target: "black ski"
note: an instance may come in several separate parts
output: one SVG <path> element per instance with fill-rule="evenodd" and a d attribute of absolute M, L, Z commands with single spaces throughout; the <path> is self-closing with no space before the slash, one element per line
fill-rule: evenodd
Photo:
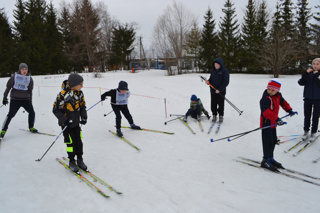
<path fill-rule="evenodd" d="M 233 159 L 237 162 L 248 165 L 253 167 L 260 168 L 266 170 L 267 170 L 276 174 L 282 175 L 290 178 L 298 180 L 309 183 L 315 185 L 320 186 L 320 184 L 313 181 L 308 180 L 304 178 L 300 177 L 290 174 L 280 171 L 278 172 L 274 172 L 268 169 L 261 167 L 260 164 L 256 164 L 256 163 L 243 160 Z"/>
<path fill-rule="evenodd" d="M 289 172 L 293 174 L 295 174 L 300 175 L 305 177 L 310 178 L 317 180 L 320 180 L 320 178 L 319 177 L 315 177 L 304 173 L 298 171 L 285 168 L 286 169 L 280 169 L 288 172 Z M 240 159 L 250 162 L 255 163 L 260 165 L 260 162 L 255 160 L 250 159 L 243 157 L 239 157 Z"/>

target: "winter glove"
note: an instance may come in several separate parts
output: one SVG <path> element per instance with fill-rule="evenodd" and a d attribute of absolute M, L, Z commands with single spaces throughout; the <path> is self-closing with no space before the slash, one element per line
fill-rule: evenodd
<path fill-rule="evenodd" d="M 298 113 L 291 110 L 289 110 L 288 109 L 287 114 L 288 112 L 291 117 L 296 114 L 298 114 Z"/>
<path fill-rule="evenodd" d="M 80 122 L 80 124 L 84 125 L 88 122 L 87 121 L 86 119 L 82 119 Z"/>
<path fill-rule="evenodd" d="M 65 126 L 70 127 L 72 124 L 73 123 L 72 120 L 67 119 L 64 123 Z"/>
<path fill-rule="evenodd" d="M 283 122 L 279 117 L 276 121 L 278 126 L 279 125 L 280 126 L 285 124 L 285 122 Z"/>
<path fill-rule="evenodd" d="M 106 97 L 103 93 L 103 95 L 101 95 L 101 101 L 103 101 L 107 98 Z"/>
<path fill-rule="evenodd" d="M 3 103 L 2 101 L 3 105 L 7 105 L 8 103 L 8 99 L 7 98 L 3 98 Z"/>

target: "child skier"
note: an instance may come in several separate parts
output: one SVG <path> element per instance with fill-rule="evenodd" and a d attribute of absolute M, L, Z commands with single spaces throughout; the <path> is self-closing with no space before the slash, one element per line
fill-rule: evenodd
<path fill-rule="evenodd" d="M 120 137 L 124 136 L 121 130 L 121 113 L 119 112 L 123 112 L 122 113 L 128 121 L 132 129 L 140 130 L 141 129 L 139 126 L 135 125 L 132 117 L 129 111 L 128 106 L 128 100 L 131 94 L 128 88 L 128 84 L 124 81 L 120 81 L 117 89 L 113 89 L 109 91 L 108 91 L 101 95 L 101 100 L 104 101 L 107 95 L 111 97 L 111 106 L 116 116 L 116 132 L 119 137 Z"/>
<path fill-rule="evenodd" d="M 78 167 L 84 170 L 87 170 L 87 167 L 83 161 L 83 148 L 81 128 L 80 128 L 79 124 L 85 125 L 87 122 L 87 118 L 86 105 L 84 95 L 81 89 L 83 86 L 83 79 L 80 75 L 76 74 L 70 74 L 68 78 L 68 82 L 64 81 L 62 87 L 64 88 L 58 95 L 53 105 L 53 111 L 54 115 L 58 118 L 58 122 L 62 129 L 66 128 L 63 133 L 65 142 L 67 146 L 67 152 L 69 160 L 69 166 L 72 171 L 78 172 Z M 77 164 L 75 161 L 75 156 L 77 156 Z"/>
<path fill-rule="evenodd" d="M 22 62 L 19 66 L 19 71 L 12 76 L 8 81 L 6 87 L 7 87 L 4 93 L 3 98 L 3 105 L 7 105 L 8 101 L 7 97 L 11 89 L 10 98 L 11 98 L 9 112 L 3 124 L 2 129 L 0 133 L 0 138 L 3 138 L 5 135 L 12 118 L 13 118 L 21 107 L 22 107 L 29 113 L 28 118 L 28 123 L 29 129 L 32 133 L 36 133 L 39 131 L 34 128 L 35 116 L 35 112 L 32 104 L 32 100 L 33 80 L 28 70 L 28 65 Z"/>
<path fill-rule="evenodd" d="M 307 69 L 307 71 L 303 73 L 301 79 L 299 79 L 298 84 L 304 87 L 304 94 L 303 92 L 304 100 L 304 133 L 302 139 L 306 140 L 309 136 L 310 125 L 311 115 L 312 113 L 312 123 L 311 134 L 309 140 L 314 141 L 316 137 L 315 135 L 318 130 L 318 126 L 320 113 L 320 81 L 319 77 L 320 65 L 320 58 L 315 58 L 312 63 L 312 68 Z"/>
<path fill-rule="evenodd" d="M 190 116 L 193 118 L 198 120 L 199 122 L 201 117 L 202 112 L 206 115 L 209 120 L 210 118 L 210 117 L 208 113 L 203 106 L 202 102 L 201 101 L 199 97 L 198 99 L 196 95 L 192 95 L 191 98 L 190 107 L 185 115 L 183 119 L 186 123 L 187 121 L 187 117 Z"/>
<path fill-rule="evenodd" d="M 272 125 L 276 125 L 269 128 L 262 129 L 262 135 L 263 155 L 263 159 L 261 163 L 261 167 L 266 168 L 272 171 L 279 172 L 277 168 L 284 168 L 281 163 L 277 162 L 274 158 L 274 149 L 277 142 L 277 138 L 276 127 L 278 125 L 283 125 L 284 123 L 278 116 L 280 106 L 287 112 L 292 116 L 297 112 L 293 112 L 291 106 L 287 102 L 282 96 L 280 92 L 281 82 L 277 79 L 273 79 L 269 81 L 267 88 L 264 92 L 260 102 L 261 115 L 260 120 L 260 128 L 266 127 Z"/>

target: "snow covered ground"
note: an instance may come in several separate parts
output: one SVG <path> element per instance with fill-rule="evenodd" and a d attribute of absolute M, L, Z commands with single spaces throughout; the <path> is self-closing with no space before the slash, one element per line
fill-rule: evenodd
<path fill-rule="evenodd" d="M 271 75 L 256 75 L 234 74 L 230 76 L 230 84 L 227 89 L 227 98 L 245 113 L 241 116 L 226 102 L 224 122 L 219 133 L 206 134 L 211 122 L 203 119 L 204 132 L 201 132 L 196 121 L 189 117 L 189 124 L 197 134 L 192 134 L 181 121 L 177 120 L 164 125 L 165 121 L 172 119 L 168 114 L 184 114 L 188 108 L 191 95 L 196 94 L 210 113 L 210 103 L 209 88 L 200 79 L 198 74 L 188 74 L 176 76 L 166 76 L 166 71 L 150 70 L 133 74 L 126 71 L 111 72 L 103 74 L 102 78 L 94 78 L 93 74 L 84 74 L 84 92 L 88 109 L 100 100 L 99 86 L 103 92 L 116 87 L 121 79 L 127 81 L 132 94 L 129 101 L 129 108 L 136 124 L 144 128 L 175 132 L 173 135 L 123 129 L 124 136 L 142 150 L 138 151 L 107 131 L 115 129 L 115 117 L 113 113 L 105 117 L 111 110 L 110 98 L 88 111 L 88 122 L 83 128 L 84 160 L 92 172 L 124 194 L 118 195 L 99 183 L 94 184 L 111 197 L 107 199 L 100 195 L 59 164 L 55 159 L 66 155 L 66 148 L 61 136 L 40 162 L 34 161 L 41 157 L 55 139 L 55 137 L 30 133 L 19 129 L 27 129 L 27 114 L 22 108 L 13 119 L 1 144 L 0 157 L 1 172 L 0 177 L 0 212 L 29 212 L 36 213 L 67 212 L 168 213 L 257 212 L 318 212 L 320 207 L 319 199 L 320 187 L 242 164 L 234 161 L 239 155 L 258 160 L 262 159 L 262 150 L 260 130 L 230 142 L 224 140 L 211 143 L 210 138 L 216 139 L 254 129 L 259 127 L 259 101 Z M 40 131 L 57 135 L 61 131 L 52 112 L 52 105 L 59 91 L 62 82 L 68 75 L 58 76 L 33 76 L 35 83 L 33 102 L 36 113 L 36 127 Z M 288 124 L 278 128 L 278 136 L 302 134 L 303 120 L 303 107 L 302 88 L 297 83 L 299 75 L 281 76 L 282 86 L 281 91 L 284 97 L 299 115 L 287 118 Z M 300 140 L 296 139 L 276 147 L 275 158 L 286 167 L 315 176 L 320 177 L 319 163 L 314 165 L 312 161 L 320 156 L 318 141 L 295 158 L 291 155 L 299 149 L 287 154 L 283 152 Z M 8 105 L 0 108 L 1 124 L 9 109 Z M 3 94 L 8 78 L 0 78 L 0 94 Z M 164 97 L 167 102 L 167 119 L 165 115 Z M 129 125 L 124 117 L 121 124 Z M 285 112 L 281 110 L 279 116 L 285 116 Z"/>

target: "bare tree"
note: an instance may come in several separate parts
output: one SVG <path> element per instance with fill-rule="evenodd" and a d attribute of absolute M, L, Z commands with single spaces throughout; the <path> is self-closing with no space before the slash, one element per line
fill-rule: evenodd
<path fill-rule="evenodd" d="M 292 39 L 284 39 L 283 34 L 283 33 L 279 31 L 274 31 L 273 34 L 272 38 L 269 38 L 265 43 L 263 47 L 261 47 L 260 53 L 260 57 L 262 62 L 265 67 L 267 67 L 271 68 L 273 73 L 274 77 L 279 77 L 279 76 L 295 59 L 297 55 L 297 47 L 295 41 Z"/>
<path fill-rule="evenodd" d="M 174 1 L 172 6 L 168 5 L 165 11 L 158 19 L 156 25 L 154 29 L 154 42 L 157 49 L 161 57 L 166 58 L 170 57 L 172 55 L 176 58 L 178 70 L 178 74 L 182 74 L 181 65 L 183 49 L 186 44 L 186 36 L 190 31 L 196 19 L 193 13 L 190 12 L 182 3 L 178 3 Z"/>
<path fill-rule="evenodd" d="M 104 70 L 106 66 L 107 67 L 108 67 L 107 62 L 111 55 L 112 39 L 112 32 L 113 28 L 119 24 L 119 22 L 116 18 L 112 18 L 109 13 L 107 9 L 107 7 L 103 2 L 99 2 L 97 5 L 97 11 L 99 16 L 100 22 L 99 26 L 100 30 L 99 35 L 98 33 L 99 41 L 99 42 L 97 46 L 98 57 L 99 63 L 100 61 L 101 70 Z"/>
<path fill-rule="evenodd" d="M 99 23 L 100 23 L 100 19 L 96 8 L 94 8 L 89 0 L 77 0 L 73 6 L 72 22 L 71 34 L 73 35 L 76 42 L 74 44 L 74 48 L 77 53 L 80 60 L 87 62 L 87 65 L 89 65 L 89 70 L 92 71 L 92 67 L 96 65 L 96 57 L 97 47 L 99 43 L 99 38 L 98 36 L 100 32 Z"/>

